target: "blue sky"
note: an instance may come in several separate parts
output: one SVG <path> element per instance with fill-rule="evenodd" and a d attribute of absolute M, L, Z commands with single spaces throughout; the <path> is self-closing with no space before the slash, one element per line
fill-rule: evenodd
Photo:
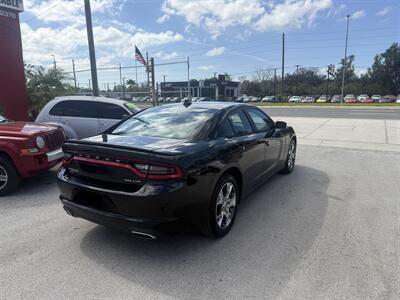
<path fill-rule="evenodd" d="M 134 45 L 155 58 L 156 64 L 183 61 L 189 56 L 191 63 L 191 78 L 199 79 L 213 76 L 214 72 L 232 74 L 235 79 L 255 77 L 257 70 L 281 67 L 281 45 L 282 31 L 286 36 L 286 72 L 293 72 L 295 63 L 305 67 L 317 67 L 323 72 L 328 64 L 338 64 L 344 53 L 346 15 L 351 14 L 348 53 L 356 56 L 356 71 L 361 74 L 370 66 L 376 53 L 382 52 L 394 42 L 400 42 L 400 1 L 395 0 L 252 0 L 91 0 L 98 67 L 122 66 L 134 66 Z M 54 54 L 58 65 L 68 72 L 72 69 L 71 60 L 75 59 L 77 69 L 87 69 L 89 65 L 84 13 L 83 0 L 25 0 L 25 13 L 20 14 L 25 61 L 33 64 L 51 66 Z M 157 66 L 156 76 L 159 82 L 164 74 L 167 81 L 186 80 L 186 64 Z M 119 82 L 119 71 L 98 71 L 100 88 L 109 83 Z M 88 84 L 89 72 L 78 73 L 78 81 L 82 87 Z M 123 69 L 123 78 L 136 79 L 135 69 Z M 138 69 L 138 81 L 144 81 L 146 77 L 144 69 Z"/>

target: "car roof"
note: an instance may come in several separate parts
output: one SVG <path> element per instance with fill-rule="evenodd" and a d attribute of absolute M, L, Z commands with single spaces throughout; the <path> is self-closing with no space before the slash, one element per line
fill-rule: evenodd
<path fill-rule="evenodd" d="M 99 96 L 79 96 L 72 95 L 68 96 L 63 96 L 54 98 L 52 101 L 54 101 L 58 102 L 67 100 L 74 101 L 96 101 L 109 103 L 113 103 L 119 105 L 121 105 L 127 102 L 126 100 L 111 98 Z"/>

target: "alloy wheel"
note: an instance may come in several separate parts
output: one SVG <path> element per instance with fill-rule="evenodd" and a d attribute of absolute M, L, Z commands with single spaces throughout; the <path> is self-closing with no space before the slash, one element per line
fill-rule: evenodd
<path fill-rule="evenodd" d="M 222 229 L 227 228 L 231 223 L 235 215 L 236 206 L 236 202 L 237 195 L 235 186 L 232 182 L 228 181 L 220 189 L 216 203 L 216 222 L 218 226 Z"/>
<path fill-rule="evenodd" d="M 292 140 L 289 147 L 288 156 L 288 167 L 290 170 L 294 168 L 296 153 L 296 145 L 294 141 Z"/>

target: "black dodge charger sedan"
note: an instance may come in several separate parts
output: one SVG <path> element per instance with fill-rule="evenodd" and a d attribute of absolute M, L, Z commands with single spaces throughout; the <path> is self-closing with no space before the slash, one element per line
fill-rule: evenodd
<path fill-rule="evenodd" d="M 208 102 L 190 103 L 185 102 L 154 107 L 140 112 L 120 122 L 101 135 L 81 140 L 69 140 L 63 147 L 65 154 L 63 165 L 58 172 L 58 183 L 61 194 L 60 198 L 67 213 L 103 225 L 128 230 L 135 235 L 153 239 L 163 232 L 195 226 L 211 237 L 222 237 L 232 228 L 240 201 L 266 179 L 277 172 L 290 173 L 294 169 L 296 150 L 296 136 L 293 129 L 284 122 L 275 122 L 257 107 L 245 104 Z"/>

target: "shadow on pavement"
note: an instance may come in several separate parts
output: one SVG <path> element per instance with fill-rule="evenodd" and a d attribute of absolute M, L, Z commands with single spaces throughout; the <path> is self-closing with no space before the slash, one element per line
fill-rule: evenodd
<path fill-rule="evenodd" d="M 299 165 L 290 176 L 277 175 L 272 178 L 249 197 L 240 206 L 235 225 L 230 233 L 222 240 L 211 240 L 194 233 L 152 241 L 137 239 L 130 235 L 98 226 L 88 232 L 81 242 L 81 249 L 86 256 L 107 270 L 137 285 L 150 289 L 162 295 L 184 298 L 205 298 L 210 295 L 214 298 L 238 298 L 243 297 L 276 298 L 285 287 L 291 276 L 311 248 L 323 224 L 328 203 L 327 189 L 329 184 L 329 178 L 324 172 Z"/>

